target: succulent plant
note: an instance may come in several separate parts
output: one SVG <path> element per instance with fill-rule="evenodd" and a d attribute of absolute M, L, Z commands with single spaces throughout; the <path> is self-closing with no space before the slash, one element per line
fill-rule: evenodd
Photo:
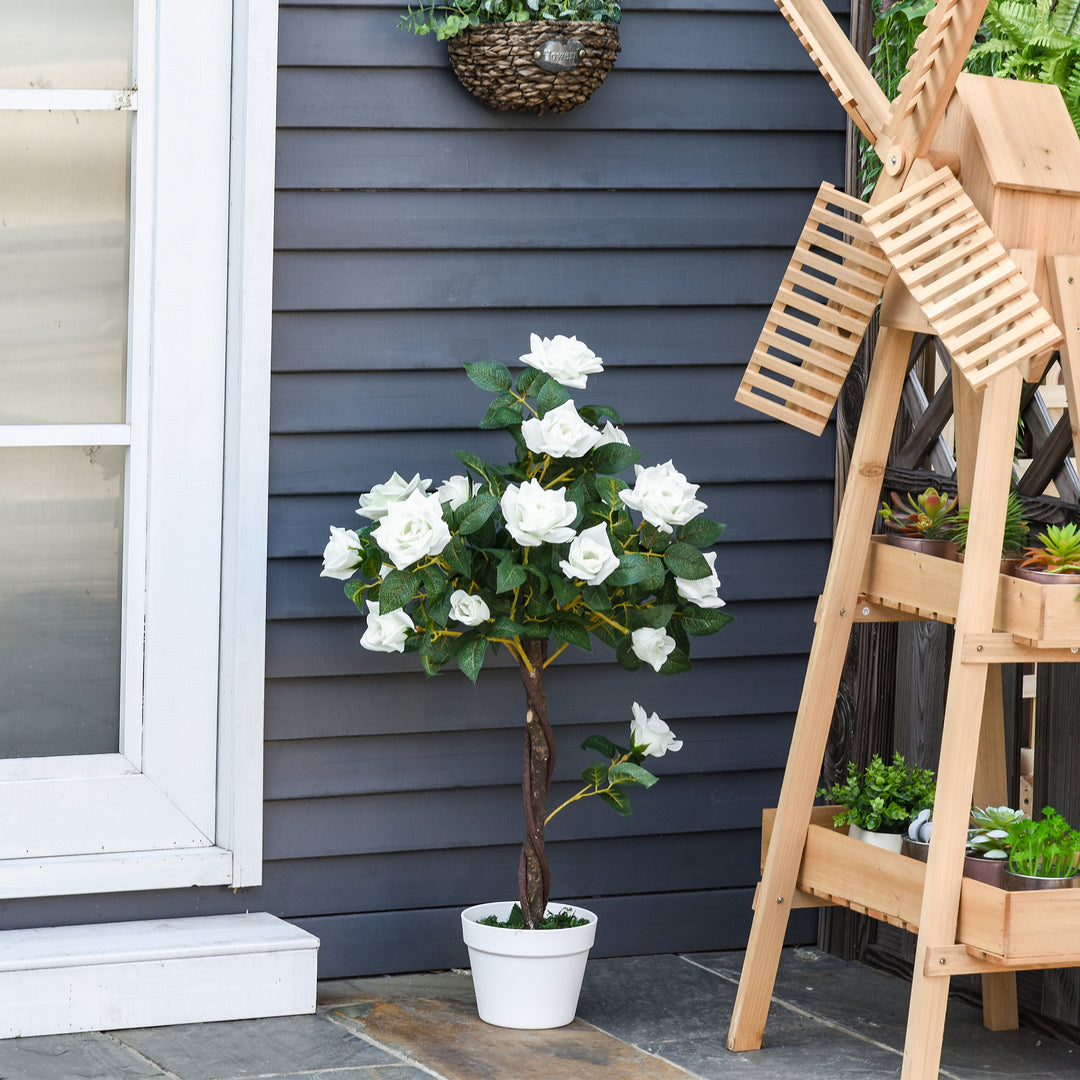
<path fill-rule="evenodd" d="M 912 820 L 907 829 L 907 838 L 913 842 L 926 843 L 930 841 L 932 830 L 932 808 L 925 808 Z"/>
<path fill-rule="evenodd" d="M 890 493 L 892 505 L 884 501 L 879 513 L 886 528 L 903 535 L 928 539 L 950 540 L 957 525 L 955 510 L 958 500 L 929 486 L 924 492 L 917 496 L 907 495 L 907 503 L 895 492 Z"/>
<path fill-rule="evenodd" d="M 1025 549 L 1025 559 L 1019 564 L 1023 567 L 1031 567 L 1053 573 L 1073 573 L 1080 572 L 1080 530 L 1075 523 L 1070 522 L 1062 526 L 1049 525 L 1044 533 L 1037 534 L 1042 547 L 1032 546 Z"/>
<path fill-rule="evenodd" d="M 968 831 L 967 849 L 970 854 L 977 854 L 987 859 L 996 860 L 1008 859 L 1010 846 L 1008 827 L 1024 818 L 1024 812 L 1005 806 L 995 807 L 989 806 L 984 808 L 973 807 L 971 813 L 972 826 Z"/>
<path fill-rule="evenodd" d="M 1023 506 L 1015 491 L 1010 491 L 1006 508 L 1006 515 L 1002 546 L 1002 557 L 1014 556 L 1022 554 L 1027 543 L 1029 534 L 1029 524 L 1025 519 Z M 960 506 L 956 511 L 956 521 L 951 538 L 956 545 L 958 553 L 963 555 L 966 549 L 970 512 L 970 506 Z"/>

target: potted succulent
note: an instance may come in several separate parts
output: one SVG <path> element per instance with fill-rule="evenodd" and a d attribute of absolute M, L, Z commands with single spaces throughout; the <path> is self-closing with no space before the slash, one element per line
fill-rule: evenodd
<path fill-rule="evenodd" d="M 1003 873 L 1009 857 L 1010 845 L 1008 828 L 1024 818 L 1023 811 L 1004 806 L 988 806 L 983 808 L 973 807 L 967 841 L 964 874 L 1000 888 L 1003 884 Z"/>
<path fill-rule="evenodd" d="M 451 477 L 433 492 L 418 473 L 408 482 L 397 474 L 361 496 L 358 513 L 372 522 L 357 530 L 332 527 L 321 574 L 344 581 L 345 594 L 367 618 L 361 646 L 382 652 L 416 652 L 429 676 L 452 663 L 475 682 L 488 655 L 504 648 L 517 666 L 525 692 L 524 840 L 519 861 L 518 892 L 521 926 L 476 927 L 491 910 L 463 914 L 465 936 L 486 938 L 473 957 L 494 951 L 489 939 L 501 933 L 511 952 L 566 951 L 557 939 L 582 929 L 562 927 L 538 932 L 549 912 L 550 874 L 544 843 L 556 742 L 546 706 L 545 671 L 568 648 L 591 650 L 594 640 L 611 648 L 622 667 L 674 674 L 690 669 L 690 637 L 714 633 L 729 622 L 715 569 L 714 545 L 724 527 L 705 516 L 697 490 L 670 461 L 643 469 L 615 411 L 600 405 L 577 407 L 566 389 L 585 390 L 588 376 L 603 371 L 602 360 L 574 337 L 541 338 L 534 334 L 517 376 L 499 362 L 466 363 L 466 375 L 494 397 L 479 426 L 507 431 L 517 448 L 514 461 L 496 466 L 469 453 L 456 453 L 467 473 Z M 556 811 L 592 795 L 622 814 L 630 814 L 627 785 L 651 786 L 655 778 L 642 767 L 643 760 L 679 746 L 664 722 L 634 704 L 630 747 L 593 735 L 583 745 L 605 757 L 582 772 L 583 787 Z M 522 1009 L 511 1023 L 504 1009 L 481 1017 L 506 1026 L 557 1026 L 573 1019 L 573 1007 L 554 1022 L 546 1013 L 547 976 L 515 974 L 511 990 L 494 992 L 496 1002 L 518 1001 Z M 635 466 L 633 487 L 617 475 Z M 513 902 L 498 908 L 505 923 Z M 595 915 L 573 913 L 590 923 L 595 930 Z"/>
<path fill-rule="evenodd" d="M 1007 825 L 1009 852 L 1008 866 L 1004 876 L 1006 889 L 1015 890 L 1080 887 L 1080 836 L 1054 808 L 1048 806 L 1043 809 L 1041 820 L 1037 822 L 1026 818 L 1016 820 Z"/>
<path fill-rule="evenodd" d="M 1029 524 L 1025 517 L 1024 509 L 1016 492 L 1010 491 L 1006 506 L 1006 514 L 1001 553 L 1001 573 L 1012 574 L 1017 564 L 1023 557 L 1029 536 Z M 955 513 L 956 521 L 950 537 L 956 548 L 957 555 L 962 562 L 966 549 L 970 511 L 970 506 L 959 506 Z"/>
<path fill-rule="evenodd" d="M 850 825 L 848 836 L 900 853 L 904 835 L 909 825 L 921 812 L 932 808 L 935 789 L 934 777 L 931 770 L 907 766 L 904 756 L 897 752 L 889 765 L 876 754 L 862 771 L 854 762 L 849 762 L 845 778 L 826 788 L 820 788 L 816 794 L 844 807 L 844 812 L 834 817 L 835 826 Z"/>
<path fill-rule="evenodd" d="M 1025 549 L 1025 557 L 1014 570 L 1017 576 L 1044 584 L 1080 584 L 1080 530 L 1075 523 L 1070 522 L 1062 526 L 1049 525 L 1045 531 L 1037 535 L 1042 546 L 1030 546 Z"/>
<path fill-rule="evenodd" d="M 450 65 L 464 88 L 494 109 L 562 113 L 584 103 L 609 74 L 620 49 L 618 30 L 622 12 L 618 0 L 432 0 L 427 8 L 421 0 L 416 8 L 409 6 L 400 20 L 401 26 L 418 34 L 434 33 L 439 41 L 447 40 Z"/>
<path fill-rule="evenodd" d="M 943 556 L 947 555 L 957 520 L 955 512 L 957 499 L 939 492 L 931 486 L 923 492 L 914 497 L 908 493 L 906 503 L 897 492 L 890 492 L 891 503 L 883 502 L 879 512 L 886 530 L 886 538 L 889 543 L 928 554 Z"/>

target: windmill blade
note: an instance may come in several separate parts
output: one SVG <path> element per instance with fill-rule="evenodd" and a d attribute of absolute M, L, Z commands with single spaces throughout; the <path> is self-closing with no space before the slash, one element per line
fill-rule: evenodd
<path fill-rule="evenodd" d="M 828 183 L 822 184 L 736 395 L 736 401 L 819 436 L 823 431 L 885 285 L 891 266 L 860 219 L 868 204 L 841 193 Z"/>
<path fill-rule="evenodd" d="M 890 103 L 822 0 L 777 0 L 777 5 L 808 53 L 827 81 L 829 86 L 855 124 L 871 144 L 877 144 L 885 130 L 889 117 Z"/>
<path fill-rule="evenodd" d="M 943 167 L 925 178 L 911 182 L 900 192 L 866 211 L 863 221 L 953 358 L 954 365 L 974 389 L 981 390 L 989 380 L 1002 371 L 1032 359 L 1062 343 L 1061 333 L 1020 271 L 950 171 Z"/>
<path fill-rule="evenodd" d="M 901 81 L 899 95 L 893 103 L 883 139 L 874 146 L 892 183 L 883 178 L 881 197 L 891 196 L 900 186 L 915 161 L 925 156 L 941 121 L 985 11 L 987 0 L 939 0 L 925 18 L 925 31 L 918 38 L 916 50 L 909 59 L 907 72 Z"/>

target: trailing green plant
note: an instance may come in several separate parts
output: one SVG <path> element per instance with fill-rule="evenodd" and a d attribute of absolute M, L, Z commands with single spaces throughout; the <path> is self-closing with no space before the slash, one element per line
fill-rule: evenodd
<path fill-rule="evenodd" d="M 1022 554 L 1029 537 L 1029 524 L 1025 518 L 1024 507 L 1015 491 L 1010 491 L 1006 507 L 1006 514 L 1001 553 L 1003 558 Z M 958 506 L 955 514 L 956 520 L 951 536 L 959 554 L 963 555 L 966 550 L 970 512 L 970 506 Z"/>
<path fill-rule="evenodd" d="M 1047 806 L 1042 810 L 1043 818 L 1037 822 L 1024 818 L 1017 820 L 1006 826 L 1010 848 L 1009 869 L 1015 873 L 1044 878 L 1063 878 L 1075 875 L 1080 854 L 1080 836 L 1054 808 Z"/>
<path fill-rule="evenodd" d="M 846 777 L 827 788 L 820 788 L 816 794 L 844 807 L 844 813 L 834 816 L 834 823 L 838 826 L 853 824 L 869 831 L 892 833 L 904 833 L 909 822 L 923 810 L 932 808 L 935 790 L 934 773 L 930 770 L 907 766 L 903 755 L 897 752 L 889 765 L 877 754 L 863 771 L 854 762 L 849 762 Z"/>
<path fill-rule="evenodd" d="M 1053 573 L 1080 573 L 1080 530 L 1075 523 L 1070 522 L 1062 526 L 1049 525 L 1044 533 L 1037 534 L 1042 546 L 1032 546 L 1025 549 L 1025 557 L 1020 564 L 1021 567 L 1029 567 Z"/>
<path fill-rule="evenodd" d="M 434 33 L 439 41 L 455 37 L 471 27 L 501 22 L 554 21 L 577 21 L 621 23 L 621 8 L 617 0 L 456 0 L 450 3 L 441 3 L 436 0 L 426 7 L 422 0 L 416 7 L 408 6 L 406 14 L 400 17 L 399 26 L 419 35 Z"/>
<path fill-rule="evenodd" d="M 929 486 L 924 492 L 914 497 L 908 493 L 906 502 L 895 492 L 890 493 L 892 505 L 884 501 L 879 511 L 885 527 L 901 535 L 927 539 L 951 539 L 955 531 L 957 520 L 955 512 L 957 501 Z"/>
<path fill-rule="evenodd" d="M 973 807 L 971 811 L 971 826 L 968 831 L 967 850 L 970 854 L 977 854 L 987 859 L 996 860 L 1004 860 L 1008 858 L 1010 845 L 1008 828 L 1025 817 L 1023 811 L 1004 806 L 997 807 L 990 806 L 983 808 Z"/>

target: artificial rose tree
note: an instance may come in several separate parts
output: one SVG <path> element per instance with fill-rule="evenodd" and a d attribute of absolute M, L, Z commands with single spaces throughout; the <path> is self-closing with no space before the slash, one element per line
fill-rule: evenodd
<path fill-rule="evenodd" d="M 425 671 L 432 676 L 452 661 L 474 682 L 488 653 L 505 647 L 517 663 L 526 696 L 523 798 L 527 829 L 519 866 L 519 897 L 526 927 L 540 925 L 551 890 L 544 845 L 548 793 L 555 763 L 555 741 L 547 710 L 543 673 L 569 646 L 590 651 L 593 638 L 613 648 L 619 664 L 631 671 L 646 664 L 664 675 L 689 670 L 690 637 L 714 633 L 731 620 L 719 595 L 714 552 L 702 552 L 716 542 L 724 527 L 706 517 L 695 486 L 670 461 L 643 469 L 614 409 L 597 405 L 577 407 L 566 389 L 585 390 L 588 375 L 603 371 L 601 359 L 575 338 L 534 336 L 517 377 L 501 362 L 465 363 L 467 376 L 494 397 L 479 427 L 507 430 L 518 448 L 514 462 L 497 466 L 462 451 L 456 455 L 468 473 L 451 477 L 434 492 L 418 473 L 408 482 L 397 474 L 360 497 L 359 514 L 373 523 L 355 531 L 332 526 L 321 574 L 346 581 L 345 593 L 368 618 L 361 645 L 374 651 L 418 652 Z M 656 780 L 640 763 L 681 745 L 654 712 L 650 717 L 635 701 L 629 749 L 593 735 L 582 744 L 608 758 L 581 773 L 585 786 L 558 809 L 593 794 L 623 815 L 631 813 L 625 785 L 651 786 Z M 634 467 L 633 487 L 617 476 Z"/>

